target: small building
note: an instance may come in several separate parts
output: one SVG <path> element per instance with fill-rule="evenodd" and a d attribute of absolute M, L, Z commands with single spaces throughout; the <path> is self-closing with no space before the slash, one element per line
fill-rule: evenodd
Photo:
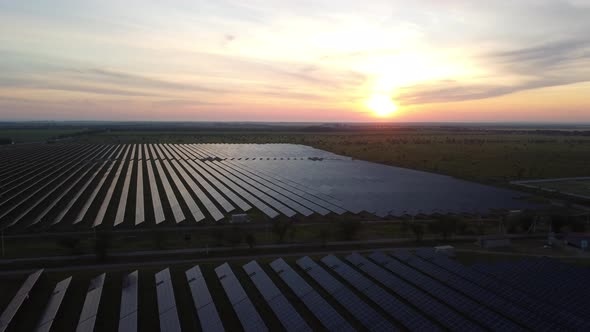
<path fill-rule="evenodd" d="M 564 238 L 564 242 L 568 245 L 578 248 L 585 251 L 588 250 L 588 247 L 590 243 L 590 233 L 567 233 Z"/>
<path fill-rule="evenodd" d="M 499 235 L 494 235 L 480 236 L 478 239 L 478 245 L 482 248 L 488 249 L 493 248 L 507 247 L 511 246 L 511 241 L 509 237 L 505 235 L 501 234 L 497 234 Z"/>
<path fill-rule="evenodd" d="M 453 246 L 448 245 L 445 245 L 441 246 L 435 246 L 434 249 L 435 253 L 439 253 L 444 254 L 450 257 L 454 257 L 455 255 L 455 251 Z"/>
<path fill-rule="evenodd" d="M 246 214 L 234 214 L 231 216 L 230 223 L 233 224 L 237 224 L 248 223 L 249 221 L 248 215 Z"/>

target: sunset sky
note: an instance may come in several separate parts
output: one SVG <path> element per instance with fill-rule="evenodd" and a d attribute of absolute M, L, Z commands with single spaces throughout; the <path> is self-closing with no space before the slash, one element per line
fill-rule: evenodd
<path fill-rule="evenodd" d="M 278 1 L 217 0 L 149 1 L 145 0 L 57 1 L 0 1 L 0 120 L 58 120 L 283 121 L 527 121 L 590 122 L 590 0 L 549 0 L 473 1 L 461 0 L 365 1 L 334 0 Z"/>

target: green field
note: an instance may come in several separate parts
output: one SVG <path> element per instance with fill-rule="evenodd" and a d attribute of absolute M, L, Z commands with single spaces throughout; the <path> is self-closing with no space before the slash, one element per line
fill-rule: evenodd
<path fill-rule="evenodd" d="M 80 132 L 80 129 L 0 129 L 0 138 L 7 138 L 11 139 L 15 143 L 47 142 L 47 140 L 57 138 L 58 136 L 74 134 Z"/>
<path fill-rule="evenodd" d="M 590 174 L 590 137 L 573 135 L 567 131 L 545 133 L 532 130 L 523 130 L 511 131 L 507 130 L 459 129 L 422 129 L 402 128 L 383 131 L 310 132 L 276 131 L 261 132 L 257 131 L 230 131 L 222 132 L 200 131 L 113 131 L 79 138 L 79 142 L 105 143 L 138 143 L 157 142 L 180 143 L 289 143 L 309 145 L 321 149 L 363 160 L 439 173 L 480 182 L 496 184 L 505 183 L 511 180 L 541 178 L 585 176 Z"/>
<path fill-rule="evenodd" d="M 565 180 L 551 180 L 539 182 L 536 181 L 532 183 L 522 183 L 528 186 L 532 186 L 543 189 L 558 192 L 564 194 L 569 194 L 590 197 L 590 180 L 586 179 L 571 179 Z"/>

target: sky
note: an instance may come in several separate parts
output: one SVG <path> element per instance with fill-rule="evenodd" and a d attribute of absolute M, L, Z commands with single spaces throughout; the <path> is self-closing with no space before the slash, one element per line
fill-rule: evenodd
<path fill-rule="evenodd" d="M 590 0 L 428 0 L 396 1 L 304 0 L 300 1 L 198 0 L 94 0 L 0 0 L 0 120 L 240 121 L 353 122 L 373 121 L 414 122 L 590 122 Z"/>

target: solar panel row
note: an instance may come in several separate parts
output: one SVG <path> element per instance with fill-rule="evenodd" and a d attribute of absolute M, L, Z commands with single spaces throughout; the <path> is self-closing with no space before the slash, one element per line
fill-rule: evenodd
<path fill-rule="evenodd" d="M 228 298 L 243 327 L 244 331 L 267 331 L 267 328 L 262 318 L 252 303 L 228 264 L 224 263 L 223 265 L 219 266 L 215 269 L 219 282 L 221 283 Z"/>
<path fill-rule="evenodd" d="M 287 331 L 311 331 L 311 329 L 302 317 L 295 309 L 279 289 L 272 281 L 256 261 L 252 261 L 242 267 L 263 297 L 280 321 L 283 327 Z"/>
<path fill-rule="evenodd" d="M 204 332 L 211 332 L 224 331 L 223 323 L 220 318 L 216 307 L 205 280 L 199 267 L 195 266 L 185 272 L 197 313 L 198 318 L 200 322 L 201 327 Z"/>
<path fill-rule="evenodd" d="M 389 321 L 382 316 L 370 306 L 362 300 L 347 287 L 332 276 L 325 270 L 310 258 L 307 256 L 297 260 L 297 264 L 333 298 L 349 312 L 366 328 L 370 331 L 397 331 L 398 329 L 392 325 Z"/>
<path fill-rule="evenodd" d="M 277 259 L 270 264 L 271 267 L 279 276 L 291 290 L 298 297 L 317 319 L 321 322 L 324 327 L 330 331 L 355 331 L 351 324 L 347 321 L 315 290 L 282 259 Z"/>
<path fill-rule="evenodd" d="M 0 316 L 0 332 L 5 332 L 12 320 L 15 315 L 25 301 L 28 298 L 31 291 L 36 284 L 38 280 L 43 272 L 42 269 L 35 272 L 28 276 L 8 305 L 4 310 Z"/>

